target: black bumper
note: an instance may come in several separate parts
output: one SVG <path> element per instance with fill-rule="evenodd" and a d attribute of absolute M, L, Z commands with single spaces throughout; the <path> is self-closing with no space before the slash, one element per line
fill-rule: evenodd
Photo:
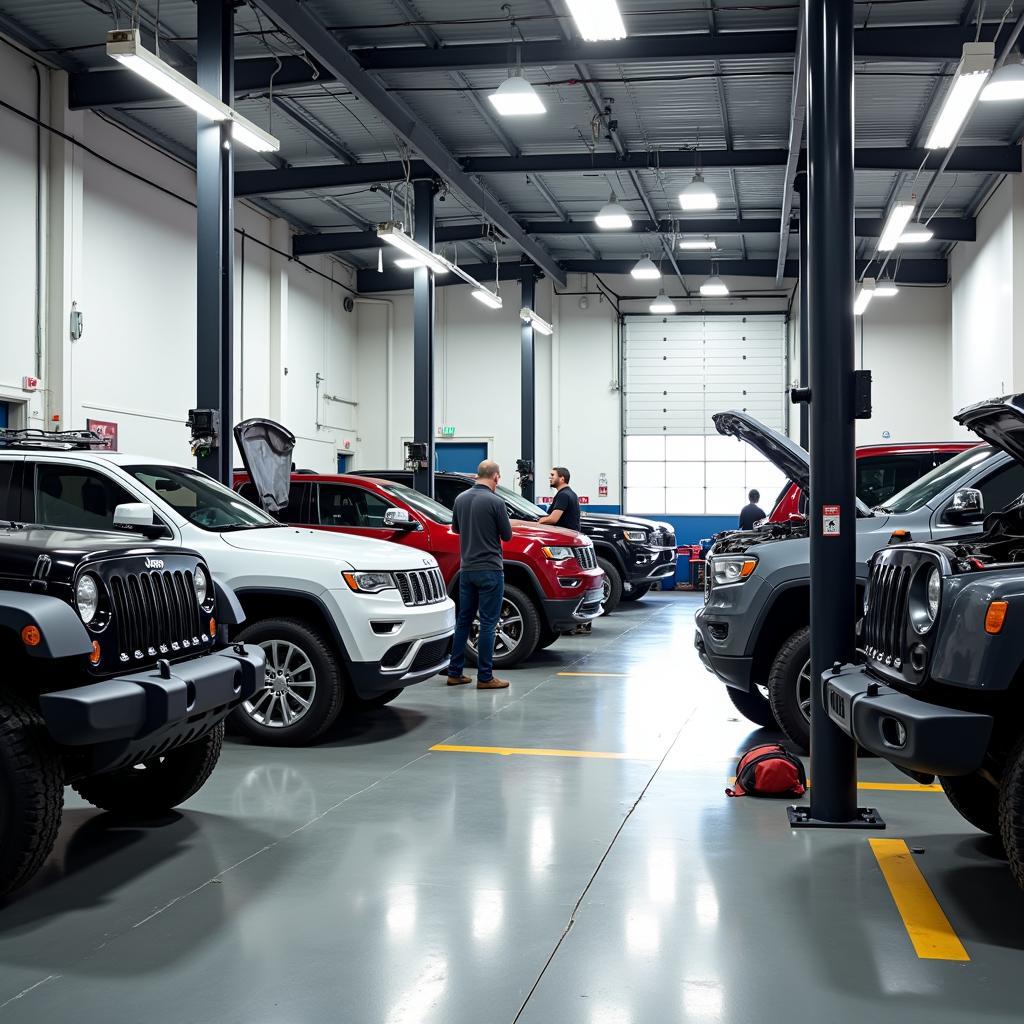
<path fill-rule="evenodd" d="M 993 726 L 993 717 L 928 703 L 877 682 L 863 666 L 845 665 L 837 675 L 828 674 L 825 680 L 825 698 L 830 718 L 862 747 L 908 772 L 944 776 L 967 775 L 979 767 L 986 753 Z"/>
<path fill-rule="evenodd" d="M 407 668 L 394 670 L 385 669 L 379 662 L 348 662 L 348 668 L 353 689 L 361 699 L 369 699 L 422 682 L 447 670 L 450 659 L 454 631 L 450 633 L 424 639 Z"/>
<path fill-rule="evenodd" d="M 695 633 L 694 645 L 705 667 L 729 687 L 749 692 L 751 688 L 751 681 L 753 657 L 732 657 L 715 654 L 709 651 L 699 629 Z"/>
<path fill-rule="evenodd" d="M 542 599 L 542 609 L 547 627 L 554 632 L 562 632 L 571 630 L 581 623 L 598 618 L 601 614 L 604 597 L 603 587 L 597 587 L 580 596 L 569 599 Z"/>
<path fill-rule="evenodd" d="M 676 572 L 676 548 L 645 548 L 627 547 L 623 553 L 626 571 L 625 578 L 632 585 L 639 586 L 674 577 Z"/>

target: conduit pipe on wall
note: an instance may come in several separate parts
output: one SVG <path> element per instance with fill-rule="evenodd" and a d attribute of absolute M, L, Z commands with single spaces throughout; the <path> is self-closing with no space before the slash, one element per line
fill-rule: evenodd
<path fill-rule="evenodd" d="M 394 301 L 389 299 L 377 299 L 358 296 L 354 300 L 356 304 L 372 305 L 385 307 L 386 317 L 385 393 L 384 398 L 385 430 L 385 464 L 392 458 L 391 444 L 392 438 L 391 409 L 393 345 L 394 337 Z"/>

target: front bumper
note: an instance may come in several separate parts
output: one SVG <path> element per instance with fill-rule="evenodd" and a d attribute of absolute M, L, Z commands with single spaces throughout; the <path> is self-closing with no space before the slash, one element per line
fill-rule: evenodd
<path fill-rule="evenodd" d="M 352 686 L 360 698 L 369 699 L 397 689 L 401 689 L 424 681 L 447 669 L 451 654 L 454 630 L 447 630 L 441 633 L 394 646 L 387 651 L 381 662 L 353 662 L 348 665 Z"/>
<path fill-rule="evenodd" d="M 561 632 L 574 629 L 578 624 L 596 619 L 601 615 L 604 596 L 603 584 L 590 589 L 582 595 L 568 599 L 542 599 L 542 608 L 546 623 L 549 629 L 555 632 Z"/>
<path fill-rule="evenodd" d="M 626 569 L 626 581 L 633 585 L 643 585 L 676 576 L 676 552 L 674 547 L 669 548 L 648 546 L 627 545 L 623 551 L 624 562 Z"/>
<path fill-rule="evenodd" d="M 825 699 L 830 719 L 861 746 L 907 772 L 943 776 L 967 775 L 977 769 L 985 756 L 993 726 L 993 717 L 928 703 L 877 682 L 863 666 L 844 665 L 837 675 L 827 674 L 825 681 Z"/>
<path fill-rule="evenodd" d="M 705 667 L 729 687 L 749 692 L 751 688 L 751 681 L 753 658 L 741 656 L 727 656 L 708 650 L 700 629 L 695 632 L 694 645 L 701 660 Z"/>

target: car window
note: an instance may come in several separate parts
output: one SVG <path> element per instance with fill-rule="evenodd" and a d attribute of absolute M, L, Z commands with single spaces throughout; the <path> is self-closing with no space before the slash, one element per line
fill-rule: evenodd
<path fill-rule="evenodd" d="M 881 504 L 889 511 L 898 514 L 916 511 L 936 498 L 945 490 L 968 472 L 982 468 L 986 463 L 999 457 L 1000 453 L 989 446 L 983 445 L 957 454 Z"/>
<path fill-rule="evenodd" d="M 434 484 L 435 496 L 436 500 L 449 509 L 453 509 L 455 500 L 462 491 L 468 488 L 457 480 L 446 478 L 435 478 Z"/>
<path fill-rule="evenodd" d="M 114 530 L 113 516 L 117 505 L 138 502 L 136 498 L 104 474 L 85 467 L 40 462 L 35 468 L 34 505 L 34 520 L 40 524 L 53 527 L 96 530 Z"/>
<path fill-rule="evenodd" d="M 319 495 L 319 525 L 328 526 L 370 528 L 384 528 L 384 518 L 386 511 L 394 506 L 376 493 L 353 485 L 321 483 L 318 485 Z"/>
<path fill-rule="evenodd" d="M 23 518 L 21 496 L 22 490 L 20 468 L 23 464 L 22 460 L 7 459 L 0 461 L 0 519 L 6 520 L 19 521 Z"/>
<path fill-rule="evenodd" d="M 884 505 L 888 498 L 910 485 L 932 466 L 922 466 L 923 460 L 913 453 L 903 455 L 895 454 L 861 457 L 857 461 L 857 496 L 869 507 Z"/>
<path fill-rule="evenodd" d="M 307 482 L 301 483 L 292 482 L 289 491 L 289 502 L 286 508 L 273 514 L 275 519 L 282 523 L 301 525 L 312 523 L 312 514 L 310 510 L 310 495 L 312 491 L 312 484 Z M 250 480 L 237 487 L 239 495 L 256 505 L 260 505 L 259 495 L 256 486 Z"/>
<path fill-rule="evenodd" d="M 1024 466 L 1016 462 L 1012 462 L 989 476 L 976 487 L 982 494 L 985 513 L 1000 511 L 1024 493 Z"/>

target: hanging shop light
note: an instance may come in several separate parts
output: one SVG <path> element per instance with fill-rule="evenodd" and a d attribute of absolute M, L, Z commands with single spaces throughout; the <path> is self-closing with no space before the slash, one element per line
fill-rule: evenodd
<path fill-rule="evenodd" d="M 108 56 L 200 115 L 216 122 L 230 121 L 233 140 L 258 152 L 277 152 L 281 146 L 278 140 L 216 97 L 187 78 L 159 57 L 142 46 L 138 29 L 115 29 L 107 33 L 106 51 Z"/>
<path fill-rule="evenodd" d="M 1005 64 L 993 73 L 981 93 L 980 98 L 981 102 L 1010 101 L 1024 99 L 1024 63 L 1015 62 Z"/>
<path fill-rule="evenodd" d="M 919 222 L 915 222 L 907 226 L 899 240 L 901 244 L 921 244 L 932 240 L 934 232 L 924 224 Z"/>
<path fill-rule="evenodd" d="M 969 115 L 979 95 L 991 75 L 995 60 L 994 42 L 968 42 L 963 45 L 961 61 L 958 66 L 951 86 L 926 141 L 926 149 L 948 148 Z"/>
<path fill-rule="evenodd" d="M 503 305 L 503 301 L 501 297 L 484 286 L 480 285 L 472 292 L 473 297 L 490 308 L 495 309 L 501 309 Z"/>
<path fill-rule="evenodd" d="M 627 34 L 616 0 L 567 0 L 569 11 L 582 38 L 587 41 L 614 40 L 626 38 Z"/>
<path fill-rule="evenodd" d="M 403 231 L 403 225 L 392 222 L 385 222 L 378 225 L 377 234 L 379 239 L 403 251 L 415 266 L 425 266 L 437 273 L 446 273 L 450 268 L 450 263 L 417 242 Z"/>
<path fill-rule="evenodd" d="M 718 209 L 718 201 L 716 193 L 705 182 L 702 173 L 698 170 L 694 175 L 691 183 L 686 186 L 679 195 L 679 202 L 682 209 L 688 211 L 706 211 Z"/>
<path fill-rule="evenodd" d="M 642 258 L 635 264 L 630 273 L 633 278 L 639 280 L 648 280 L 659 279 L 662 275 L 658 267 L 651 259 L 649 254 L 644 254 Z"/>
<path fill-rule="evenodd" d="M 705 297 L 723 297 L 729 295 L 729 290 L 723 279 L 718 275 L 717 266 L 712 265 L 712 274 L 700 285 L 700 294 Z"/>
<path fill-rule="evenodd" d="M 411 270 L 427 265 L 419 258 L 408 257 L 399 257 L 394 260 L 394 265 L 399 268 L 405 270 Z M 436 274 L 447 274 L 450 270 L 445 266 L 441 266 L 436 268 L 432 268 Z"/>
<path fill-rule="evenodd" d="M 530 82 L 517 73 L 507 78 L 494 93 L 489 94 L 488 99 L 499 114 L 507 117 L 545 114 L 546 109 L 541 99 Z"/>
<path fill-rule="evenodd" d="M 908 203 L 897 203 L 891 209 L 884 226 L 878 242 L 878 251 L 883 252 L 891 252 L 897 247 L 914 213 L 915 202 Z"/>
<path fill-rule="evenodd" d="M 674 314 L 677 308 L 671 298 L 667 296 L 664 288 L 661 288 L 657 296 L 651 303 L 649 309 L 651 313 L 660 314 Z"/>
<path fill-rule="evenodd" d="M 874 297 L 881 298 L 887 298 L 896 296 L 899 292 L 899 288 L 891 278 L 885 277 L 876 281 L 874 292 Z"/>
<path fill-rule="evenodd" d="M 554 326 L 541 317 L 533 310 L 528 307 L 523 307 L 520 311 L 520 316 L 521 320 L 524 324 L 529 323 L 535 330 L 544 335 L 549 336 L 554 334 Z"/>
<path fill-rule="evenodd" d="M 875 279 L 871 278 L 865 278 L 862 282 L 857 296 L 855 300 L 853 312 L 855 316 L 862 316 L 870 304 L 875 295 L 876 283 Z"/>
<path fill-rule="evenodd" d="M 595 217 L 595 222 L 598 227 L 604 230 L 627 229 L 632 228 L 632 218 L 622 205 L 618 203 L 616 196 L 613 192 L 608 203 L 604 205 Z"/>
<path fill-rule="evenodd" d="M 689 251 L 717 251 L 717 240 L 708 236 L 700 237 L 684 238 L 680 241 L 679 246 L 680 250 Z"/>

